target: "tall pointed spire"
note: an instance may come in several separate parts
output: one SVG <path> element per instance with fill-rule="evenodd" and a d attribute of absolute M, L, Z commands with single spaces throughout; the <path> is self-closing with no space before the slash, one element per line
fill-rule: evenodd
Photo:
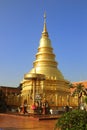
<path fill-rule="evenodd" d="M 46 13 L 44 13 L 44 25 L 43 29 L 42 36 L 44 36 L 48 37 L 48 34 L 46 24 Z"/>

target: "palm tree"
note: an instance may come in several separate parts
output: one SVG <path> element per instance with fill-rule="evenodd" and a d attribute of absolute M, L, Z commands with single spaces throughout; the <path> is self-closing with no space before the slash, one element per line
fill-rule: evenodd
<path fill-rule="evenodd" d="M 78 108 L 79 108 L 82 102 L 82 98 L 83 94 L 87 96 L 87 91 L 82 83 L 78 83 L 80 84 L 77 84 L 71 87 L 75 88 L 73 93 L 72 96 L 76 96 L 77 94 L 78 100 Z"/>

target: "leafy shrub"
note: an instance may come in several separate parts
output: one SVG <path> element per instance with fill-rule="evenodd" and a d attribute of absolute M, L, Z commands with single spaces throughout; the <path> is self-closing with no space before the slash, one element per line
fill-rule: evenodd
<path fill-rule="evenodd" d="M 87 130 L 87 112 L 82 110 L 75 110 L 68 112 L 61 116 L 58 120 L 55 126 L 55 128 L 54 130 L 56 130 L 58 128 L 60 128 L 62 130 Z"/>

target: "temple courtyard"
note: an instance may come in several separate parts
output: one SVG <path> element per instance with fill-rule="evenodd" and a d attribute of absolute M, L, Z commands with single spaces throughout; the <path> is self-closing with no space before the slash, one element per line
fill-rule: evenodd
<path fill-rule="evenodd" d="M 48 119 L 38 120 L 38 118 L 35 118 L 24 115 L 23 117 L 23 115 L 19 115 L 5 114 L 0 114 L 0 130 L 54 130 L 55 124 L 57 120 L 58 119 Z"/>

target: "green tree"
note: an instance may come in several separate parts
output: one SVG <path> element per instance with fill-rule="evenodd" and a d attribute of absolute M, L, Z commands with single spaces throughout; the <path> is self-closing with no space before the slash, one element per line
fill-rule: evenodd
<path fill-rule="evenodd" d="M 74 90 L 72 96 L 77 96 L 78 98 L 78 107 L 79 109 L 82 99 L 83 94 L 84 95 L 87 96 L 87 91 L 82 83 L 80 83 L 75 85 L 71 84 L 70 87 L 70 88 L 74 88 Z"/>
<path fill-rule="evenodd" d="M 57 129 L 64 130 L 87 130 L 87 112 L 83 110 L 74 110 L 69 112 L 68 112 L 61 116 L 57 121 L 55 125 L 55 126 L 54 130 L 59 130 Z"/>

